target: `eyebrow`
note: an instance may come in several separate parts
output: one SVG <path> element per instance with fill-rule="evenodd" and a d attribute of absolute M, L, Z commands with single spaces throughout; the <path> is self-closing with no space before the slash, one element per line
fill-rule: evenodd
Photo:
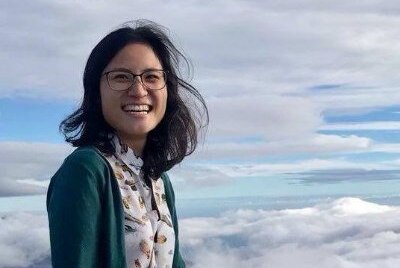
<path fill-rule="evenodd" d="M 130 73 L 136 75 L 136 74 L 132 72 L 132 71 L 126 68 L 114 68 L 116 69 L 112 69 L 105 72 L 104 73 L 116 71 L 120 71 Z M 163 69 L 151 68 L 147 68 L 143 70 L 140 74 L 141 74 L 148 71 L 163 71 Z"/>

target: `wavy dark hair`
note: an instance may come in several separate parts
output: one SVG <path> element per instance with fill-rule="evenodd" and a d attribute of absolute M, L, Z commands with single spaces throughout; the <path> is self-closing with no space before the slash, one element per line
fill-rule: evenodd
<path fill-rule="evenodd" d="M 148 133 L 143 153 L 144 164 L 142 168 L 146 178 L 158 178 L 163 172 L 168 170 L 181 161 L 195 150 L 198 142 L 198 135 L 200 130 L 208 125 L 209 117 L 205 101 L 197 89 L 181 77 L 180 65 L 183 62 L 190 72 L 190 62 L 174 45 L 168 37 L 165 28 L 153 22 L 146 20 L 130 22 L 124 24 L 104 37 L 93 49 L 87 61 L 83 78 L 84 94 L 82 102 L 79 108 L 61 122 L 59 128 L 66 141 L 74 146 L 81 146 L 94 145 L 104 153 L 111 154 L 115 152 L 110 137 L 114 130 L 105 120 L 102 113 L 100 91 L 100 80 L 102 73 L 107 65 L 118 52 L 127 45 L 133 43 L 143 43 L 149 45 L 157 56 L 163 68 L 167 73 L 167 103 L 165 115 L 158 125 Z"/>

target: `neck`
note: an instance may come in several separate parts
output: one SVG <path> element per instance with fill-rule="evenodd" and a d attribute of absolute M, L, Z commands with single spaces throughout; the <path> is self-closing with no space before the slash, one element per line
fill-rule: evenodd
<path fill-rule="evenodd" d="M 141 137 L 137 137 L 133 138 L 131 137 L 127 138 L 122 135 L 120 135 L 118 134 L 119 139 L 120 138 L 122 142 L 128 145 L 128 147 L 132 149 L 136 155 L 142 158 L 143 158 L 143 153 L 144 147 L 146 143 L 146 136 Z"/>

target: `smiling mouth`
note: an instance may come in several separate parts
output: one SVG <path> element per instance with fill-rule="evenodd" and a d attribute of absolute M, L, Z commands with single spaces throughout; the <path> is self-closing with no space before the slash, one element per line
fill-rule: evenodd
<path fill-rule="evenodd" d="M 143 115 L 147 114 L 152 110 L 152 106 L 145 104 L 138 104 L 140 105 L 134 104 L 126 104 L 128 105 L 124 105 L 121 107 L 123 111 L 132 114 L 139 114 Z"/>

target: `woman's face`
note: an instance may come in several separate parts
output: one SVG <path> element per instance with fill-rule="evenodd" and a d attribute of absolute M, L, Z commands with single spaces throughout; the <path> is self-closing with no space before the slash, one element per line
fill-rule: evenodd
<path fill-rule="evenodd" d="M 166 86 L 158 90 L 147 90 L 140 81 L 140 77 L 135 77 L 133 85 L 129 89 L 122 91 L 116 91 L 110 88 L 107 79 L 107 75 L 102 75 L 100 83 L 100 91 L 102 110 L 104 118 L 109 125 L 114 128 L 118 136 L 127 142 L 146 139 L 148 133 L 156 127 L 162 119 L 165 113 L 167 100 L 167 90 Z M 161 63 L 150 46 L 140 43 L 135 43 L 127 45 L 119 51 L 106 67 L 103 73 L 119 69 L 124 69 L 128 70 L 134 74 L 140 74 L 149 69 L 162 69 Z M 135 110 L 142 110 L 140 113 Z"/>

